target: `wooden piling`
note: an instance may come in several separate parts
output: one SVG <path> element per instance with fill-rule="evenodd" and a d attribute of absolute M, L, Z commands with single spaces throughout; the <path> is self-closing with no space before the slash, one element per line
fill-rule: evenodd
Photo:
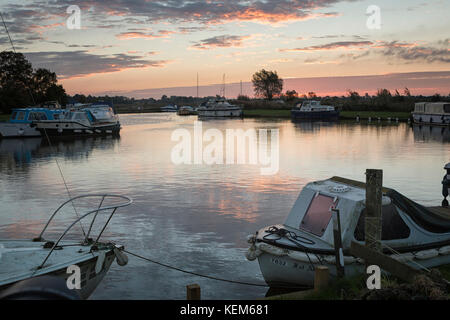
<path fill-rule="evenodd" d="M 187 300 L 201 300 L 201 290 L 199 285 L 197 284 L 186 285 L 187 291 Z"/>
<path fill-rule="evenodd" d="M 382 210 L 382 181 L 383 171 L 374 169 L 366 169 L 366 193 L 365 226 L 365 245 L 369 248 L 379 252 L 381 252 Z"/>
<path fill-rule="evenodd" d="M 315 268 L 314 287 L 314 291 L 318 291 L 328 286 L 329 278 L 329 268 L 324 266 L 318 266 Z"/>

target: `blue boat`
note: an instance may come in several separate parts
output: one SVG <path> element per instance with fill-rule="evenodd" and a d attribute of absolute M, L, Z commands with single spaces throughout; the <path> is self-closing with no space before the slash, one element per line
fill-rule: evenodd
<path fill-rule="evenodd" d="M 32 122 L 38 120 L 56 120 L 62 117 L 64 110 L 60 108 L 59 104 L 55 103 L 46 103 L 41 107 L 19 108 L 13 109 L 10 119 L 6 122 L 0 122 L 0 138 L 34 137 L 38 137 L 42 135 L 40 133 L 35 127 L 31 126 Z"/>
<path fill-rule="evenodd" d="M 291 115 L 292 119 L 297 120 L 338 120 L 339 116 L 339 111 L 334 108 L 336 107 L 331 106 L 327 106 L 321 105 L 319 101 L 307 100 L 302 103 L 301 105 L 299 104 L 291 110 Z"/>

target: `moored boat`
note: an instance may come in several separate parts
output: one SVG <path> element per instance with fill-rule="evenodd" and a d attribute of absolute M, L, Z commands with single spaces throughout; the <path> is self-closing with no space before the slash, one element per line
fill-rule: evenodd
<path fill-rule="evenodd" d="M 80 288 L 73 288 L 83 300 L 88 298 L 106 274 L 115 259 L 119 265 L 127 264 L 127 258 L 123 252 L 124 247 L 113 243 L 100 241 L 103 232 L 117 209 L 131 204 L 132 200 L 126 196 L 102 194 L 99 195 L 85 195 L 72 198 L 61 205 L 51 216 L 39 236 L 33 239 L 5 240 L 0 240 L 0 293 L 4 292 L 21 281 L 43 276 L 54 276 L 67 280 L 72 273 L 68 268 L 76 266 L 80 271 Z M 60 236 L 51 241 L 43 237 L 55 215 L 63 211 L 65 207 L 80 199 L 92 201 L 97 199 L 100 204 L 82 213 L 74 222 L 70 224 Z M 63 240 L 72 227 L 88 216 L 92 217 L 88 230 L 81 240 Z M 91 232 L 95 222 L 97 215 L 102 213 L 109 213 L 109 218 L 95 238 Z M 107 205 L 108 201 L 112 203 Z"/>
<path fill-rule="evenodd" d="M 230 117 L 242 117 L 243 115 L 242 108 L 236 105 L 231 104 L 223 98 L 214 98 L 216 99 L 211 99 L 201 104 L 197 110 L 199 118 L 200 117 L 206 118 L 211 117 L 217 117 L 221 118 Z"/>
<path fill-rule="evenodd" d="M 177 112 L 178 108 L 177 105 L 168 105 L 160 108 L 161 112 Z"/>
<path fill-rule="evenodd" d="M 430 103 L 422 102 L 417 104 L 416 102 L 414 111 L 412 113 L 413 122 L 416 124 L 437 125 L 440 126 L 450 126 L 450 102 L 438 102 Z"/>
<path fill-rule="evenodd" d="M 250 248 L 246 255 L 249 260 L 258 260 L 265 281 L 271 286 L 312 286 L 314 281 L 314 271 L 316 266 L 323 265 L 329 267 L 331 278 L 336 276 L 333 228 L 331 209 L 337 209 L 340 213 L 341 233 L 346 275 L 352 275 L 364 271 L 365 265 L 362 260 L 351 255 L 349 250 L 352 240 L 364 245 L 365 233 L 364 223 L 365 211 L 365 183 L 338 177 L 334 177 L 326 180 L 311 182 L 304 187 L 284 223 L 263 228 L 249 237 Z M 415 268 L 419 266 L 428 268 L 450 263 L 450 209 L 442 207 L 423 207 L 392 189 L 383 188 L 382 207 L 382 234 L 381 242 L 384 253 Z"/>
<path fill-rule="evenodd" d="M 0 138 L 34 137 L 40 137 L 40 132 L 35 127 L 31 125 L 33 121 L 40 120 L 56 120 L 60 118 L 64 111 L 55 101 L 53 104 L 48 103 L 41 107 L 19 108 L 13 109 L 9 121 L 5 122 L 0 122 Z"/>
<path fill-rule="evenodd" d="M 118 135 L 121 128 L 120 122 L 118 116 L 114 112 L 112 108 L 107 105 L 93 105 L 76 108 L 67 109 L 63 117 L 57 120 L 39 120 L 33 121 L 33 126 L 40 131 L 43 136 L 59 137 L 72 136 L 101 135 Z"/>
<path fill-rule="evenodd" d="M 197 114 L 197 110 L 196 112 L 193 107 L 189 106 L 183 106 L 178 109 L 177 114 L 182 116 L 185 115 L 195 115 Z"/>
<path fill-rule="evenodd" d="M 297 120 L 337 120 L 339 117 L 339 112 L 334 106 L 329 106 L 321 105 L 320 101 L 308 100 L 302 103 L 295 106 L 291 111 L 291 115 L 292 119 Z"/>

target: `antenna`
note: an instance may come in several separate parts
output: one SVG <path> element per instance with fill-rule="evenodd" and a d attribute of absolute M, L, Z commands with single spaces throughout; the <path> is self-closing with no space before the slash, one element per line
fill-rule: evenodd
<path fill-rule="evenodd" d="M 225 74 L 223 74 L 223 96 L 225 99 Z"/>

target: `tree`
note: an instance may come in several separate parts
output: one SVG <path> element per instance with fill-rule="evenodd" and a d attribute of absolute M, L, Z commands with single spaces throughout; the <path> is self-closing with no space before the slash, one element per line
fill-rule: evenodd
<path fill-rule="evenodd" d="M 22 53 L 16 53 L 9 51 L 0 52 L 0 110 L 8 114 L 12 108 L 41 103 L 51 100 L 55 100 L 64 105 L 66 103 L 67 97 L 63 87 L 57 84 L 57 77 L 55 73 L 43 68 L 33 70 L 31 63 L 25 57 Z"/>
<path fill-rule="evenodd" d="M 267 71 L 263 69 L 254 74 L 252 78 L 253 88 L 254 86 L 255 95 L 260 97 L 264 97 L 265 99 L 272 100 L 274 96 L 280 95 L 282 91 L 283 87 L 283 79 L 279 78 L 276 72 L 271 71 Z"/>
<path fill-rule="evenodd" d="M 4 51 L 0 53 L 0 108 L 2 112 L 9 113 L 11 108 L 23 106 L 33 103 L 33 100 L 31 94 L 31 87 L 33 72 L 32 65 L 28 62 L 23 54 L 10 51 Z"/>
<path fill-rule="evenodd" d="M 297 94 L 296 90 L 287 90 L 286 93 L 286 98 L 287 96 L 286 100 L 288 101 L 292 101 L 296 98 L 298 97 L 298 92 Z"/>

